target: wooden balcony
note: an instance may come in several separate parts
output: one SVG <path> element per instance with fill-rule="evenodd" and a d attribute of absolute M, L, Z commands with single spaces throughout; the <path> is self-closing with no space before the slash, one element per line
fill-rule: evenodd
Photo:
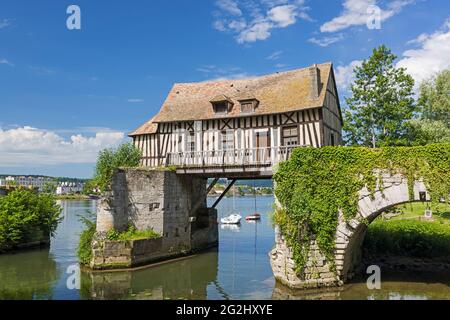
<path fill-rule="evenodd" d="M 206 151 L 196 151 L 169 153 L 166 159 L 166 166 L 172 166 L 176 167 L 177 173 L 194 174 L 201 174 L 208 177 L 251 178 L 270 178 L 273 174 L 273 166 L 288 159 L 295 148 L 300 146 L 283 146 L 279 147 L 256 148 L 248 149 L 239 149 Z"/>

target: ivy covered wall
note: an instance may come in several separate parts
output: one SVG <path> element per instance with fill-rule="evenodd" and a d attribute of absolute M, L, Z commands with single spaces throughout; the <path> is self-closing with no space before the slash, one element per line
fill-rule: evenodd
<path fill-rule="evenodd" d="M 423 180 L 433 201 L 448 197 L 450 189 L 450 143 L 417 147 L 389 147 L 376 149 L 351 147 L 297 148 L 289 160 L 280 164 L 274 177 L 275 183 L 275 193 L 280 205 L 274 215 L 274 220 L 292 251 L 297 273 L 301 272 L 307 261 L 312 237 L 316 240 L 320 250 L 332 265 L 334 255 L 336 230 L 338 225 L 340 211 L 346 222 L 357 216 L 359 191 L 365 187 L 372 193 L 383 188 L 380 183 L 382 171 L 394 174 L 402 174 L 408 178 L 410 198 L 412 198 L 414 180 Z"/>

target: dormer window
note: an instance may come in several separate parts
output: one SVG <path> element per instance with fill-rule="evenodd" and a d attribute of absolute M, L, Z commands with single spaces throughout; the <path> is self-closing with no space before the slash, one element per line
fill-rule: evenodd
<path fill-rule="evenodd" d="M 230 112 L 233 106 L 233 102 L 229 98 L 224 95 L 221 95 L 217 96 L 211 100 L 210 101 L 213 107 L 214 111 L 214 113 L 220 115 L 224 115 Z"/>
<path fill-rule="evenodd" d="M 218 102 L 213 104 L 214 108 L 214 112 L 218 114 L 226 114 L 228 110 L 228 106 L 227 102 Z"/>
<path fill-rule="evenodd" d="M 255 110 L 259 102 L 258 100 L 254 99 L 251 99 L 247 100 L 242 100 L 240 101 L 241 107 L 241 112 L 244 113 L 251 113 L 255 112 Z"/>

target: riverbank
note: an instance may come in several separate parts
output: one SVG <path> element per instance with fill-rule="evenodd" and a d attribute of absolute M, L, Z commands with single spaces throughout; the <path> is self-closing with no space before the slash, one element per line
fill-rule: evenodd
<path fill-rule="evenodd" d="M 443 204 L 411 203 L 399 206 L 390 213 L 383 215 L 370 224 L 363 243 L 363 257 L 361 265 L 362 272 L 365 272 L 365 268 L 370 265 L 378 265 L 383 270 L 413 272 L 450 272 L 450 204 Z M 425 218 L 424 213 L 430 207 L 434 208 L 432 218 Z"/>
<path fill-rule="evenodd" d="M 70 195 L 56 195 L 55 198 L 57 200 L 91 200 L 91 197 L 87 195 L 79 194 L 74 194 Z"/>

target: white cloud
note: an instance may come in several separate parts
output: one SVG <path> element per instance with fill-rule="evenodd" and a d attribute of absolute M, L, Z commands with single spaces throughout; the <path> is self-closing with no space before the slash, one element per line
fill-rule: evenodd
<path fill-rule="evenodd" d="M 414 3 L 414 0 L 397 0 L 391 1 L 383 8 L 380 7 L 377 0 L 344 0 L 343 5 L 344 9 L 340 15 L 323 24 L 320 29 L 321 32 L 336 32 L 353 26 L 366 25 L 368 20 L 371 18 L 371 13 L 367 11 L 369 7 L 376 5 L 380 8 L 380 18 L 381 22 L 386 20 L 399 13 L 404 6 Z"/>
<path fill-rule="evenodd" d="M 254 42 L 260 40 L 264 40 L 270 37 L 272 35 L 271 34 L 270 30 L 274 27 L 272 23 L 262 20 L 262 21 L 254 23 L 251 27 L 241 32 L 237 38 L 237 43 Z"/>
<path fill-rule="evenodd" d="M 39 75 L 52 75 L 56 73 L 56 71 L 52 69 L 46 67 L 38 66 L 31 66 L 28 68 L 34 72 Z"/>
<path fill-rule="evenodd" d="M 6 59 L 1 59 L 0 57 L 0 65 L 2 64 L 7 65 L 12 67 L 15 65 Z"/>
<path fill-rule="evenodd" d="M 416 44 L 420 46 L 419 48 L 405 51 L 396 66 L 406 68 L 408 73 L 412 75 L 416 82 L 416 89 L 420 82 L 429 78 L 439 72 L 446 69 L 450 69 L 450 17 L 441 29 L 431 34 L 422 34 L 417 38 L 407 43 L 412 44 Z"/>
<path fill-rule="evenodd" d="M 136 98 L 131 98 L 127 100 L 129 103 L 140 103 L 144 102 L 144 99 Z"/>
<path fill-rule="evenodd" d="M 95 163 L 99 151 L 105 148 L 116 146 L 123 141 L 125 133 L 108 130 L 96 132 L 95 135 L 90 137 L 79 134 L 70 136 L 70 139 L 65 139 L 53 131 L 39 129 L 27 126 L 6 130 L 0 129 L 0 167 L 9 167 L 29 165 L 50 165 L 76 163 Z"/>
<path fill-rule="evenodd" d="M 278 60 L 283 53 L 283 51 L 276 51 L 274 52 L 265 58 L 268 60 Z"/>
<path fill-rule="evenodd" d="M 284 28 L 295 23 L 296 22 L 297 14 L 297 7 L 294 5 L 285 5 L 281 6 L 278 6 L 273 8 L 269 10 L 268 15 L 268 19 L 276 24 L 279 28 Z"/>
<path fill-rule="evenodd" d="M 308 40 L 309 42 L 313 43 L 322 47 L 326 47 L 332 44 L 340 41 L 344 39 L 344 35 L 342 34 L 336 34 L 338 35 L 334 36 L 318 38 L 313 37 Z"/>
<path fill-rule="evenodd" d="M 350 90 L 351 83 L 355 80 L 355 76 L 353 71 L 357 66 L 361 66 L 362 62 L 361 60 L 355 60 L 346 65 L 341 65 L 336 68 L 335 77 L 336 75 L 336 84 L 339 90 L 345 92 Z"/>
<path fill-rule="evenodd" d="M 238 16 L 242 15 L 242 12 L 239 7 L 236 1 L 232 0 L 218 0 L 216 3 L 219 8 L 228 13 L 232 15 Z"/>
<path fill-rule="evenodd" d="M 11 25 L 11 21 L 7 19 L 4 19 L 0 20 L 0 29 L 6 28 L 7 27 Z"/>
<path fill-rule="evenodd" d="M 221 10 L 214 12 L 215 20 L 213 25 L 216 30 L 235 34 L 236 42 L 241 43 L 254 42 L 260 40 L 264 40 L 270 37 L 272 29 L 285 28 L 296 23 L 298 19 L 311 20 L 306 12 L 308 8 L 304 6 L 304 0 L 258 0 L 238 2 L 229 0 L 216 1 L 217 7 Z"/>

